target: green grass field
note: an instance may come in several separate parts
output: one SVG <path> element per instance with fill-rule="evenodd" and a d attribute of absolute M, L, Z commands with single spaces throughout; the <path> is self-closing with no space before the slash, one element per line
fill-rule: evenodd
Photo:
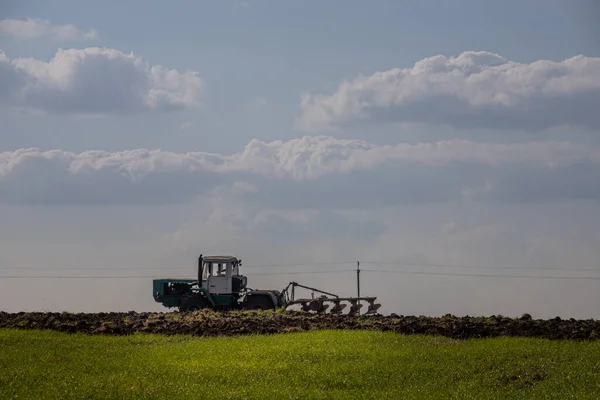
<path fill-rule="evenodd" d="M 562 342 L 539 339 L 504 338 L 461 341 L 438 337 L 406 336 L 390 333 L 359 331 L 323 331 L 265 336 L 198 338 L 175 336 L 139 335 L 123 337 L 72 335 L 54 332 L 6 330 L 0 330 L 0 397 L 10 399 L 76 398 L 115 399 L 141 398 L 172 399 L 375 399 L 491 399 L 502 398 L 525 399 L 600 399 L 600 342 Z"/>

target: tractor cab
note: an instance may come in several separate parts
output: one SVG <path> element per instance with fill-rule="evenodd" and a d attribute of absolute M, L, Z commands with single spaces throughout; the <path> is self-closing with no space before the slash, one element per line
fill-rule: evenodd
<path fill-rule="evenodd" d="M 200 256 L 198 262 L 198 282 L 201 282 L 201 286 L 211 294 L 223 295 L 236 294 L 246 288 L 247 278 L 239 273 L 239 268 L 241 265 L 241 260 L 233 256 L 208 256 L 206 257 Z"/>

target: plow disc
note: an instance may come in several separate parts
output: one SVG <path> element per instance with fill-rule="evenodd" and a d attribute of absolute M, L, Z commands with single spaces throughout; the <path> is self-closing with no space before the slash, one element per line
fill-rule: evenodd
<path fill-rule="evenodd" d="M 302 310 L 306 312 L 313 312 L 321 314 L 325 313 L 329 309 L 331 314 L 343 314 L 343 310 L 350 305 L 347 315 L 352 316 L 359 315 L 361 309 L 366 305 L 360 302 L 366 302 L 368 305 L 365 315 L 376 314 L 381 305 L 375 302 L 377 297 L 342 297 L 313 288 L 301 285 L 295 282 L 291 282 L 282 293 L 286 298 L 286 309 L 291 306 L 300 305 Z M 300 287 L 325 294 L 319 297 L 305 298 L 294 299 L 294 287 Z M 291 293 L 288 291 L 291 287 Z"/>
<path fill-rule="evenodd" d="M 360 314 L 360 310 L 365 305 L 359 302 L 364 301 L 368 303 L 368 308 L 364 315 L 376 314 L 378 309 L 381 307 L 381 304 L 375 303 L 376 297 L 352 297 L 342 298 L 334 297 L 332 298 L 324 297 L 318 298 L 302 298 L 288 302 L 286 308 L 295 305 L 300 305 L 302 310 L 308 312 L 312 311 L 318 313 L 325 313 L 332 306 L 330 313 L 333 314 L 342 314 L 344 309 L 349 305 L 341 302 L 349 302 L 350 304 L 349 312 L 346 314 L 351 316 Z"/>

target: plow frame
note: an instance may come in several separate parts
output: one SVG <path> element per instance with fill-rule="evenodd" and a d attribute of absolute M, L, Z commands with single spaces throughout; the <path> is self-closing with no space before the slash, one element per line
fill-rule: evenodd
<path fill-rule="evenodd" d="M 309 312 L 314 311 L 318 313 L 323 313 L 328 309 L 330 305 L 325 303 L 333 303 L 334 305 L 330 312 L 332 314 L 341 314 L 343 310 L 347 305 L 341 302 L 350 302 L 351 306 L 348 315 L 353 316 L 359 314 L 360 310 L 364 304 L 361 304 L 361 300 L 367 302 L 369 305 L 365 315 L 376 314 L 381 305 L 375 303 L 376 297 L 369 296 L 361 297 L 341 297 L 335 294 L 331 293 L 315 288 L 303 285 L 296 282 L 290 282 L 286 288 L 282 290 L 281 294 L 285 304 L 285 308 L 295 305 L 301 305 L 303 311 Z M 298 287 L 313 291 L 313 298 L 295 298 L 295 288 Z M 314 297 L 314 292 L 322 293 L 320 297 Z"/>

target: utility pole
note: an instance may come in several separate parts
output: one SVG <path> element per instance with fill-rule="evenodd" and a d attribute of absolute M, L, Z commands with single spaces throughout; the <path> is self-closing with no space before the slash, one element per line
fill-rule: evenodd
<path fill-rule="evenodd" d="M 361 262 L 357 261 L 357 296 L 360 297 L 360 263 Z M 358 304 L 360 304 L 360 300 L 359 299 Z"/>

